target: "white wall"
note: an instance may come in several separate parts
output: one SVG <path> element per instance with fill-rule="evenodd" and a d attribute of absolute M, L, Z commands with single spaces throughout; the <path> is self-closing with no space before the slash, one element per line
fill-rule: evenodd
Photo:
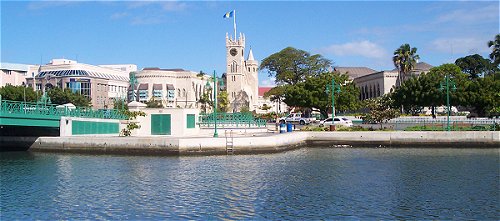
<path fill-rule="evenodd" d="M 146 113 L 146 117 L 138 117 L 136 122 L 142 127 L 132 131 L 132 136 L 151 136 L 151 114 L 171 114 L 171 135 L 154 135 L 157 136 L 190 136 L 199 134 L 199 124 L 198 126 L 199 110 L 197 109 L 192 109 L 170 108 L 142 108 L 138 109 L 130 109 L 130 111 L 142 111 Z M 195 128 L 187 128 L 187 114 L 195 114 Z"/>

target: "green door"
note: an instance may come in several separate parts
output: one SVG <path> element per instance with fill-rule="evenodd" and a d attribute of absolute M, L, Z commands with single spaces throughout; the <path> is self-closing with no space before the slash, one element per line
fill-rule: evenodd
<path fill-rule="evenodd" d="M 152 114 L 151 117 L 151 134 L 154 135 L 171 135 L 171 115 L 169 114 Z"/>

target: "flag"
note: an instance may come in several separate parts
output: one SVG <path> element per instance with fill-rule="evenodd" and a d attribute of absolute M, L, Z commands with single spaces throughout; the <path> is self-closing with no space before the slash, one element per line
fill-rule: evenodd
<path fill-rule="evenodd" d="M 225 13 L 223 17 L 224 18 L 229 18 L 234 16 L 234 9 L 233 11 Z"/>

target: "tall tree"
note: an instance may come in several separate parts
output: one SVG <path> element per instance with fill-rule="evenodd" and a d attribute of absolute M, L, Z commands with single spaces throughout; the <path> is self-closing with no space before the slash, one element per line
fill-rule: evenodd
<path fill-rule="evenodd" d="M 81 94 L 77 93 L 73 93 L 70 89 L 67 88 L 63 89 L 56 87 L 54 88 L 49 90 L 47 93 L 50 98 L 52 103 L 55 104 L 62 104 L 71 103 L 78 107 L 87 107 L 91 106 L 90 99 Z"/>
<path fill-rule="evenodd" d="M 229 105 L 228 93 L 224 90 L 221 90 L 217 95 L 217 103 L 218 109 L 216 109 L 220 112 L 227 112 Z"/>
<path fill-rule="evenodd" d="M 417 60 L 421 57 L 417 54 L 417 48 L 413 48 L 408 44 L 404 44 L 394 51 L 393 62 L 399 73 L 396 85 L 398 88 L 402 83 L 402 82 L 406 80 L 408 74 L 415 68 Z"/>
<path fill-rule="evenodd" d="M 470 82 L 465 74 L 461 72 L 459 67 L 454 64 L 445 64 L 431 68 L 429 72 L 416 78 L 412 78 L 406 81 L 392 92 L 390 96 L 394 102 L 393 104 L 398 107 L 403 106 L 406 113 L 413 114 L 418 114 L 423 107 L 431 107 L 434 115 L 434 107 L 446 104 L 445 103 L 445 92 L 440 89 L 440 84 L 448 74 L 455 83 L 457 90 L 451 90 L 451 105 L 466 105 L 469 94 L 468 96 L 467 86 Z"/>
<path fill-rule="evenodd" d="M 459 58 L 455 61 L 455 64 L 460 67 L 461 71 L 469 75 L 469 79 L 475 79 L 482 75 L 486 75 L 494 73 L 498 68 L 497 68 L 492 64 L 490 60 L 483 58 L 481 55 L 477 54 L 473 54 L 475 55 L 470 55 L 465 57 Z"/>
<path fill-rule="evenodd" d="M 385 123 L 391 119 L 398 117 L 400 114 L 398 110 L 391 107 L 391 97 L 387 95 L 378 98 L 366 100 L 366 106 L 369 110 L 369 112 L 362 115 L 363 121 L 367 122 L 376 123 L 380 124 L 380 129 L 384 128 L 383 127 L 383 123 Z"/>
<path fill-rule="evenodd" d="M 2 98 L 2 99 L 7 100 L 18 101 L 35 102 L 37 98 L 41 96 L 39 92 L 35 92 L 32 87 L 17 86 L 7 85 L 5 86 L 0 88 L 0 94 Z"/>
<path fill-rule="evenodd" d="M 497 34 L 494 40 L 488 42 L 488 47 L 492 47 L 492 51 L 489 56 L 495 66 L 498 67 L 500 64 L 500 34 Z"/>
<path fill-rule="evenodd" d="M 320 54 L 310 55 L 310 53 L 302 50 L 291 47 L 287 47 L 279 52 L 271 55 L 263 60 L 260 66 L 260 70 L 267 70 L 270 77 L 275 77 L 277 85 L 287 84 L 292 85 L 305 81 L 307 77 L 314 76 L 318 76 L 328 70 L 332 63 L 330 60 L 323 58 Z"/>

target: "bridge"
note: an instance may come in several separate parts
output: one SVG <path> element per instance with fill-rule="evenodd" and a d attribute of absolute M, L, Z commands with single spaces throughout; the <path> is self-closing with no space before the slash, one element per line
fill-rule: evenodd
<path fill-rule="evenodd" d="M 88 108 L 71 107 L 53 104 L 33 103 L 22 102 L 18 101 L 2 100 L 0 96 L 0 126 L 16 126 L 39 127 L 49 127 L 56 128 L 60 127 L 60 123 L 61 117 L 97 118 L 100 119 L 127 119 L 124 115 L 117 110 L 107 109 L 95 110 Z"/>

